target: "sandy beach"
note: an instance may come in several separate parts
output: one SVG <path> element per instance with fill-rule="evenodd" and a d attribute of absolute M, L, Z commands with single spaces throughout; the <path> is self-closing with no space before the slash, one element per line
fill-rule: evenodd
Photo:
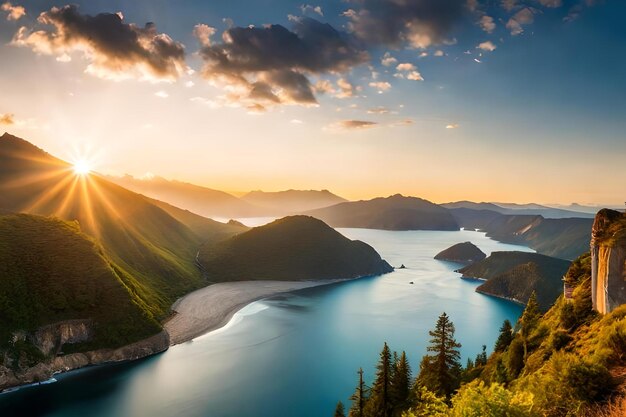
<path fill-rule="evenodd" d="M 342 280 L 330 280 L 326 281 L 249 281 L 218 283 L 195 291 L 179 299 L 173 304 L 172 309 L 175 313 L 163 326 L 170 335 L 170 345 L 180 344 L 211 331 L 225 326 L 236 312 L 251 302 L 282 293 L 317 286 L 335 283 Z"/>

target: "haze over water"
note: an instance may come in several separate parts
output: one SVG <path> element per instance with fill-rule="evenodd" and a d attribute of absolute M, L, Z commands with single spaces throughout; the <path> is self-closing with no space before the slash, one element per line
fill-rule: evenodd
<path fill-rule="evenodd" d="M 448 312 L 456 327 L 456 338 L 462 345 L 462 361 L 475 356 L 484 344 L 491 350 L 503 319 L 516 320 L 523 308 L 512 303 L 475 293 L 476 282 L 461 280 L 454 270 L 460 265 L 433 260 L 433 255 L 455 243 L 471 241 L 488 254 L 500 250 L 531 250 L 522 247 L 503 244 L 471 231 L 447 232 L 416 231 L 400 232 L 359 229 L 339 229 L 348 238 L 362 240 L 371 245 L 391 264 L 397 267 L 403 264 L 408 268 L 385 275 L 311 289 L 254 303 L 241 310 L 226 327 L 148 359 L 134 363 L 86 369 L 58 376 L 58 383 L 25 389 L 0 396 L 0 415 L 63 417 L 85 416 L 96 417 L 245 417 L 249 416 L 300 417 L 330 416 L 338 399 L 346 402 L 357 381 L 356 371 L 362 366 L 368 383 L 373 377 L 375 364 L 384 341 L 394 350 L 407 352 L 414 372 L 418 370 L 419 361 L 426 352 L 429 331 L 442 311 Z"/>

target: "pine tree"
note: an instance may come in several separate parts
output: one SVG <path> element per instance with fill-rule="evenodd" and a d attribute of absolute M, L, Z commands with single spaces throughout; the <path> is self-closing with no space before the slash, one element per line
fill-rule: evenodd
<path fill-rule="evenodd" d="M 380 354 L 380 359 L 377 367 L 376 378 L 372 386 L 371 395 L 367 403 L 365 415 L 369 417 L 390 417 L 392 409 L 391 388 L 391 383 L 393 375 L 392 362 L 392 355 L 386 342 Z"/>
<path fill-rule="evenodd" d="M 455 327 L 445 312 L 438 319 L 434 330 L 428 332 L 431 338 L 427 351 L 434 354 L 424 356 L 420 365 L 420 374 L 418 378 L 420 382 L 428 389 L 440 395 L 445 395 L 448 399 L 458 386 L 460 378 L 460 373 L 462 368 L 460 362 L 460 353 L 459 349 L 461 346 L 454 338 Z"/>
<path fill-rule="evenodd" d="M 507 318 L 503 323 L 500 329 L 500 333 L 494 347 L 494 352 L 504 352 L 509 346 L 513 339 L 513 331 L 511 323 Z"/>
<path fill-rule="evenodd" d="M 478 354 L 477 355 L 475 361 L 475 366 L 484 366 L 487 364 L 487 360 L 486 345 L 482 345 L 482 352 Z"/>
<path fill-rule="evenodd" d="M 535 292 L 533 291 L 522 315 L 519 321 L 520 327 L 520 334 L 522 338 L 524 352 L 523 357 L 525 364 L 528 354 L 528 343 L 532 332 L 536 327 L 541 315 Z"/>
<path fill-rule="evenodd" d="M 406 407 L 410 391 L 411 377 L 411 369 L 405 352 L 403 351 L 399 358 L 395 360 L 391 388 L 391 393 L 392 407 L 396 413 Z"/>
<path fill-rule="evenodd" d="M 363 371 L 360 367 L 358 372 L 359 378 L 358 384 L 354 393 L 350 398 L 352 404 L 349 413 L 349 417 L 365 417 L 364 410 L 365 406 L 368 399 L 368 390 L 363 380 Z"/>
<path fill-rule="evenodd" d="M 334 417 L 346 417 L 345 415 L 344 406 L 342 402 L 340 400 L 337 404 L 334 414 Z"/>

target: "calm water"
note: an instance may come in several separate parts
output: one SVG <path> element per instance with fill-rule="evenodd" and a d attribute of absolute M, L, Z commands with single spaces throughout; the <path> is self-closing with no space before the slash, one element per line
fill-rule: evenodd
<path fill-rule="evenodd" d="M 441 312 L 446 311 L 455 323 L 457 340 L 462 343 L 463 360 L 479 352 L 483 343 L 491 349 L 503 319 L 516 320 L 521 311 L 520 307 L 508 302 L 475 293 L 477 283 L 462 280 L 453 271 L 458 265 L 432 259 L 437 252 L 455 243 L 471 240 L 486 253 L 497 250 L 530 250 L 522 247 L 502 244 L 491 240 L 476 232 L 393 232 L 359 229 L 339 229 L 345 236 L 367 242 L 395 267 L 404 264 L 407 268 L 386 275 L 306 290 L 254 303 L 240 311 L 226 327 L 185 344 L 174 347 L 160 355 L 130 364 L 91 368 L 57 376 L 58 383 L 23 389 L 18 392 L 0 395 L 0 416 L 95 417 L 238 417 L 257 416 L 280 417 L 318 417 L 331 416 L 338 399 L 345 401 L 355 388 L 357 369 L 362 365 L 369 381 L 373 376 L 373 369 L 383 342 L 387 341 L 394 350 L 406 350 L 414 370 L 425 351 L 428 332 Z"/>

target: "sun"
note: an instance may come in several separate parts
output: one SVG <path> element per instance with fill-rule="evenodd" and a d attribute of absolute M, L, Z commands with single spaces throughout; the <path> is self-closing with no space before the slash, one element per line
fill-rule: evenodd
<path fill-rule="evenodd" d="M 75 174 L 78 175 L 83 176 L 88 175 L 91 171 L 91 167 L 89 163 L 85 160 L 79 160 L 74 163 L 73 168 Z"/>

